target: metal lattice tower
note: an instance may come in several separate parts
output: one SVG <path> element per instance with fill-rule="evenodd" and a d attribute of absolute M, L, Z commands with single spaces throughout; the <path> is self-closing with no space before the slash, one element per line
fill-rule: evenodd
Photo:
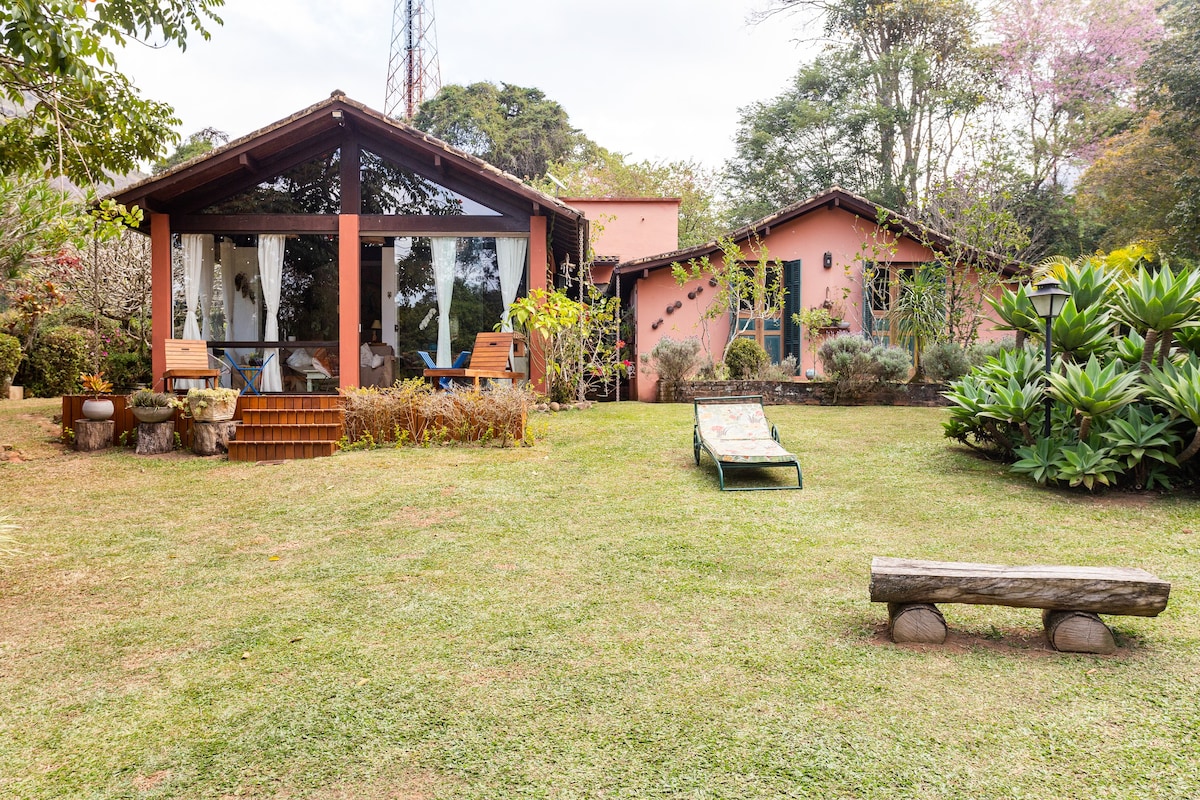
<path fill-rule="evenodd" d="M 424 100 L 435 95 L 441 86 L 432 0 L 395 0 L 392 28 L 392 35 L 384 111 L 389 116 L 411 120 Z"/>

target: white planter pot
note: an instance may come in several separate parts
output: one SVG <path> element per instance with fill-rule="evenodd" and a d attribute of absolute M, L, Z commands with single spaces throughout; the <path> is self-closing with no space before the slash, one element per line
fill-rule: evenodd
<path fill-rule="evenodd" d="M 91 420 L 107 420 L 112 418 L 115 410 L 112 400 L 108 399 L 102 399 L 90 398 L 83 401 L 82 412 L 85 418 Z"/>

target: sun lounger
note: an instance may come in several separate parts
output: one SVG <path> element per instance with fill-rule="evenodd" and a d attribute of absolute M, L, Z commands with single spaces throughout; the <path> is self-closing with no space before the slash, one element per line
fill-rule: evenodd
<path fill-rule="evenodd" d="M 798 458 L 780 445 L 777 429 L 766 420 L 760 396 L 722 397 L 695 399 L 694 453 L 696 464 L 700 464 L 702 451 L 708 454 L 717 466 L 721 490 L 742 491 L 764 489 L 802 489 L 802 474 Z M 794 467 L 797 473 L 797 487 L 779 485 L 742 487 L 725 487 L 725 469 Z"/>

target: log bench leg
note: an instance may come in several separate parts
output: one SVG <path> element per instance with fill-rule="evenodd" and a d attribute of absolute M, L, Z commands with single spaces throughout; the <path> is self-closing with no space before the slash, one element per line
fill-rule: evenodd
<path fill-rule="evenodd" d="M 1115 640 L 1112 632 L 1097 614 L 1089 612 L 1051 610 L 1047 609 L 1042 612 L 1043 623 L 1051 646 L 1057 651 L 1102 654 L 1110 654 L 1116 650 Z"/>
<path fill-rule="evenodd" d="M 947 633 L 947 628 L 943 615 L 933 603 L 888 603 L 889 628 L 893 641 L 897 643 L 916 643 L 939 644 L 944 643 Z"/>

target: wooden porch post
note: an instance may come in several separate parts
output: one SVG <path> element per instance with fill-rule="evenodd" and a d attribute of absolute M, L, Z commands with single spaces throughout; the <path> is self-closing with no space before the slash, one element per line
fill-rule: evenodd
<path fill-rule="evenodd" d="M 165 370 L 165 341 L 172 336 L 172 269 L 170 217 L 163 213 L 150 213 L 151 261 L 151 338 L 152 386 L 160 390 Z"/>
<path fill-rule="evenodd" d="M 340 364 L 339 387 L 359 386 L 360 378 L 359 348 L 360 344 L 360 248 L 359 237 L 360 225 L 359 214 L 339 214 L 338 253 L 339 287 L 339 354 Z"/>
<path fill-rule="evenodd" d="M 530 221 L 529 246 L 529 274 L 527 284 L 530 293 L 538 289 L 547 290 L 547 221 L 545 216 L 531 216 Z M 545 354 L 540 340 L 535 336 L 531 336 L 529 365 L 530 371 L 530 380 L 535 389 L 540 392 L 546 392 L 548 388 L 546 383 Z"/>

